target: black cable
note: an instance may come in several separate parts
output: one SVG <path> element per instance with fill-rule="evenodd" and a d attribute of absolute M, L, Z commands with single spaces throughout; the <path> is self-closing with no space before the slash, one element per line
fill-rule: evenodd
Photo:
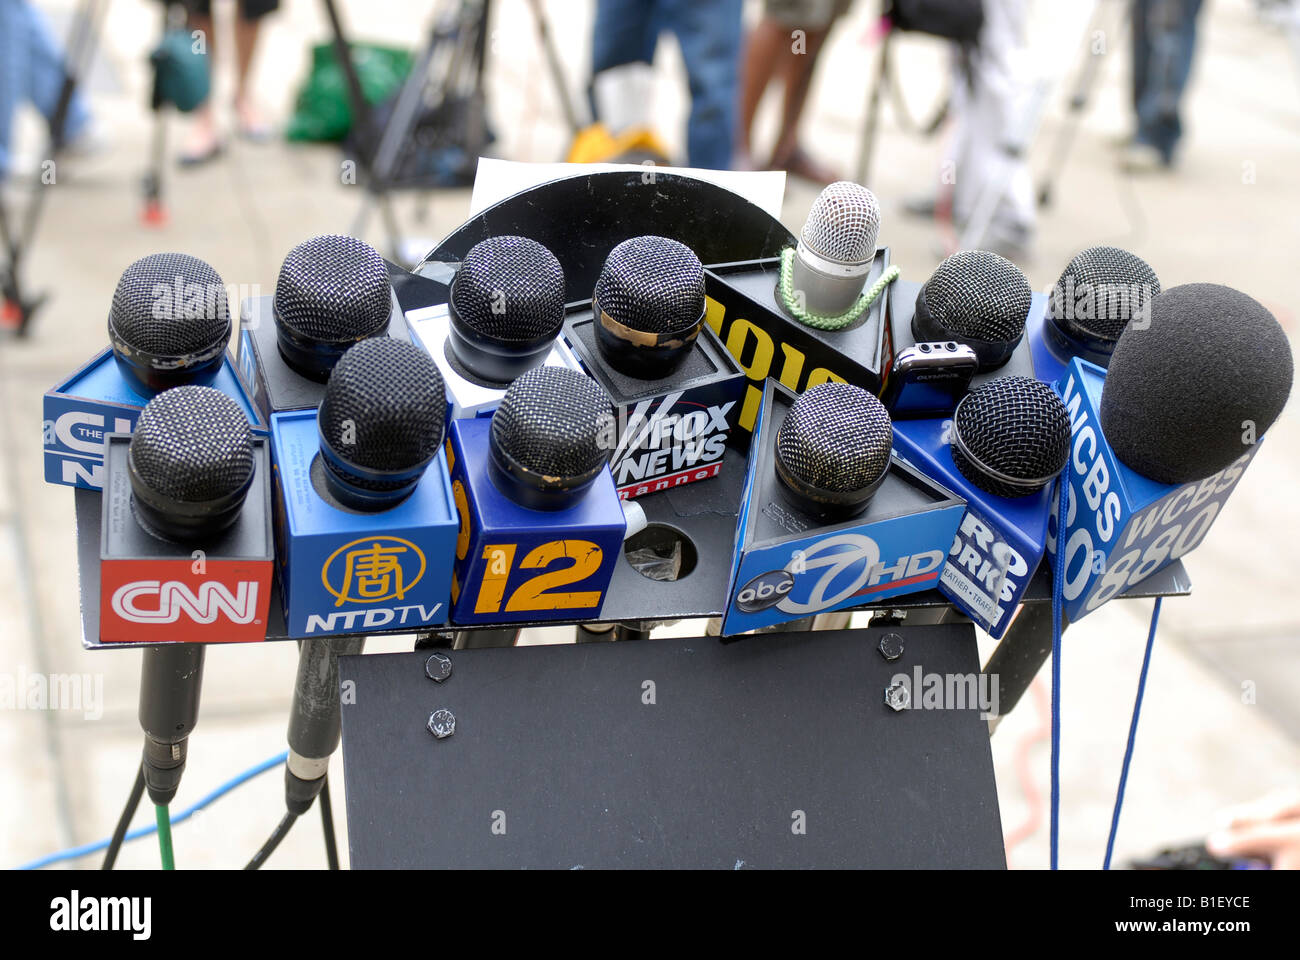
<path fill-rule="evenodd" d="M 143 763 L 137 769 L 137 775 L 127 801 L 123 809 L 105 854 L 101 870 L 112 870 L 118 854 L 143 794 L 145 787 Z"/>
<path fill-rule="evenodd" d="M 339 865 L 336 838 L 327 775 L 319 797 L 319 803 L 321 812 L 328 866 L 328 870 L 339 870 Z"/>
<path fill-rule="evenodd" d="M 287 834 L 297 818 L 297 814 L 289 812 L 284 817 L 260 850 L 256 853 L 246 866 L 244 870 L 257 870 L 263 865 Z"/>

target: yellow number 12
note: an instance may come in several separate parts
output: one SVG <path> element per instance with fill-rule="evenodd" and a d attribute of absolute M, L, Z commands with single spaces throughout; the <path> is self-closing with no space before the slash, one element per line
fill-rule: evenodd
<path fill-rule="evenodd" d="M 603 594 L 599 591 L 556 593 L 548 591 L 570 584 L 579 583 L 594 574 L 602 564 L 603 551 L 597 544 L 586 540 L 561 540 L 544 543 L 527 553 L 519 564 L 520 569 L 545 569 L 558 559 L 567 558 L 574 562 L 566 568 L 533 576 L 518 586 L 506 603 L 506 612 L 519 612 L 597 607 Z M 475 607 L 475 614 L 499 613 L 516 551 L 516 544 L 486 545 L 482 556 L 487 562 Z"/>

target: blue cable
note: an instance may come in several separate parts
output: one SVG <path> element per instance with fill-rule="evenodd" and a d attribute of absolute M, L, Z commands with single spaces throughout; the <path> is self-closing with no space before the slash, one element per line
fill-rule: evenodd
<path fill-rule="evenodd" d="M 1103 870 L 1109 870 L 1112 857 L 1130 764 L 1135 745 L 1135 740 L 1153 646 L 1163 599 L 1157 596 L 1154 604 L 1129 732 L 1127 744 L 1122 766 L 1103 866 Z"/>
<path fill-rule="evenodd" d="M 287 755 L 285 751 L 245 771 L 216 789 L 188 808 L 171 818 L 172 826 L 180 824 L 197 812 L 245 782 L 285 762 Z M 19 870 L 34 870 L 60 862 L 79 858 L 99 851 L 108 847 L 110 839 L 99 841 L 51 854 L 18 867 Z M 156 823 L 127 833 L 123 842 L 131 841 L 157 833 Z"/>
<path fill-rule="evenodd" d="M 1060 761 L 1060 718 L 1061 652 L 1064 576 L 1066 561 L 1066 546 L 1064 542 L 1064 533 L 1068 502 L 1069 485 L 1063 476 L 1058 482 L 1060 491 L 1058 502 L 1056 545 L 1056 562 L 1053 574 L 1052 607 L 1053 617 L 1052 652 L 1050 795 L 1050 869 L 1057 871 L 1059 852 Z"/>

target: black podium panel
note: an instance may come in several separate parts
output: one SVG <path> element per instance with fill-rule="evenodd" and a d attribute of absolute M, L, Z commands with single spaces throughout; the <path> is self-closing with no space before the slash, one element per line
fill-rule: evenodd
<path fill-rule="evenodd" d="M 987 726 L 976 708 L 891 711 L 882 695 L 894 674 L 975 674 L 980 668 L 971 624 L 902 628 L 907 644 L 902 658 L 887 663 L 877 648 L 885 629 L 758 635 L 725 645 L 712 637 L 452 651 L 453 675 L 440 685 L 425 676 L 426 653 L 357 656 L 342 659 L 344 756 L 351 860 L 354 867 L 630 868 L 644 867 L 711 868 L 887 867 L 1002 868 L 1005 864 Z M 455 733 L 440 741 L 425 728 L 429 715 L 441 707 L 455 715 Z"/>
<path fill-rule="evenodd" d="M 477 242 L 495 235 L 523 235 L 548 247 L 563 264 L 568 301 L 589 300 L 608 251 L 627 238 L 648 234 L 667 236 L 689 246 L 705 265 L 775 256 L 796 240 L 780 221 L 736 193 L 712 183 L 647 167 L 644 171 L 612 171 L 577 175 L 537 185 L 507 198 L 479 212 L 446 237 L 425 257 L 426 261 L 459 261 Z M 415 274 L 425 276 L 425 270 L 417 266 Z M 429 304 L 446 301 L 432 298 Z"/>

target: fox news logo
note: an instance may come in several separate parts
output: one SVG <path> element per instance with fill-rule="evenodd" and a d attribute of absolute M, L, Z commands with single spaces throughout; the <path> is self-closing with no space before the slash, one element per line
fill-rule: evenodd
<path fill-rule="evenodd" d="M 114 591 L 110 602 L 113 612 L 124 621 L 140 624 L 164 624 L 177 622 L 183 614 L 197 624 L 212 624 L 222 615 L 235 624 L 250 624 L 256 618 L 259 584 L 255 581 L 240 581 L 233 592 L 224 584 L 216 582 L 203 582 L 196 593 L 184 582 L 149 580 L 124 584 Z"/>
<path fill-rule="evenodd" d="M 656 408 L 654 398 L 640 401 L 628 412 L 620 411 L 620 441 L 611 460 L 611 467 L 620 496 L 625 499 L 716 475 L 725 452 L 730 425 L 728 415 L 735 406 L 735 401 L 714 405 L 681 400 L 683 391 L 664 396 Z"/>

